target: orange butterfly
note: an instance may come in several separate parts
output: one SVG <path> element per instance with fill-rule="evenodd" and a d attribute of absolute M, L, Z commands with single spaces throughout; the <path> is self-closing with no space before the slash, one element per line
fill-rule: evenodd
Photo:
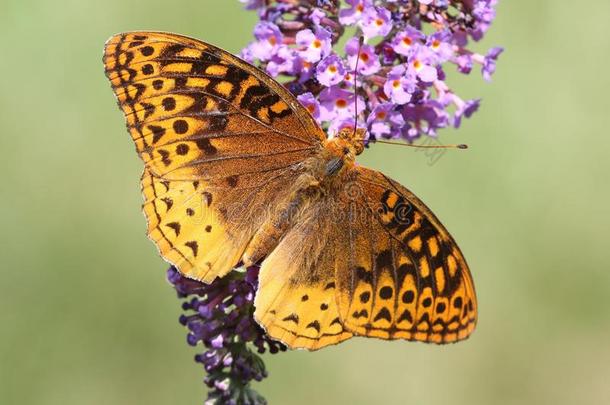
<path fill-rule="evenodd" d="M 441 343 L 454 342 L 468 337 L 476 325 L 477 305 L 473 283 L 466 261 L 455 242 L 434 214 L 414 194 L 381 173 L 355 164 L 355 156 L 363 151 L 362 131 L 345 130 L 329 140 L 307 110 L 284 87 L 258 69 L 223 50 L 197 40 L 173 34 L 152 32 L 135 32 L 116 35 L 106 43 L 104 58 L 105 70 L 122 109 L 137 151 L 145 164 L 142 182 L 149 236 L 164 258 L 186 276 L 207 283 L 230 272 L 235 266 L 261 263 L 254 317 L 272 337 L 294 348 L 316 349 L 339 342 L 356 335 Z"/>

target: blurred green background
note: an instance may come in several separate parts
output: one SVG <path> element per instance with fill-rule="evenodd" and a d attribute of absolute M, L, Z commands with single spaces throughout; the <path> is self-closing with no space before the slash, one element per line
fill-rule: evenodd
<path fill-rule="evenodd" d="M 265 357 L 271 378 L 257 386 L 272 404 L 610 404 L 610 265 L 608 249 L 610 152 L 608 99 L 610 54 L 609 1 L 593 0 L 578 8 L 573 2 L 548 0 L 532 2 L 502 0 L 498 8 L 498 18 L 479 50 L 498 44 L 506 47 L 492 84 L 485 83 L 478 73 L 466 78 L 451 76 L 456 89 L 465 97 L 483 97 L 483 108 L 458 131 L 447 130 L 441 133 L 441 142 L 470 144 L 468 152 L 449 151 L 433 166 L 423 152 L 380 144 L 367 151 L 360 161 L 401 181 L 429 204 L 458 240 L 471 265 L 479 297 L 480 319 L 476 333 L 467 342 L 443 347 L 412 343 L 356 339 L 315 353 L 295 352 Z M 204 394 L 202 369 L 192 361 L 194 350 L 185 344 L 185 332 L 177 322 L 181 307 L 164 275 L 166 266 L 144 234 L 145 222 L 140 210 L 139 177 L 142 169 L 104 74 L 101 60 L 104 41 L 115 32 L 140 29 L 166 30 L 195 36 L 235 52 L 247 43 L 256 18 L 235 0 L 182 0 L 30 1 L 4 0 L 0 9 L 0 144 L 2 173 L 0 207 L 2 278 L 0 285 L 0 404 L 201 404 Z"/>

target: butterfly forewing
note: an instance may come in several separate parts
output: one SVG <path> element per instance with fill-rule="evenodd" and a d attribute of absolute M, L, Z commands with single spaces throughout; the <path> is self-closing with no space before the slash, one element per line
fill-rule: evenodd
<path fill-rule="evenodd" d="M 281 190 L 286 189 L 294 174 L 293 167 L 320 149 L 324 135 L 309 113 L 301 108 L 295 98 L 279 84 L 257 69 L 220 49 L 193 39 L 173 34 L 149 32 L 134 32 L 116 35 L 107 41 L 104 56 L 105 70 L 126 119 L 128 129 L 145 164 L 142 186 L 149 236 L 156 244 L 162 256 L 187 276 L 208 282 L 225 274 L 237 265 L 246 246 L 265 215 L 252 204 L 260 200 L 272 205 Z"/>
<path fill-rule="evenodd" d="M 173 34 L 145 32 L 134 32 L 114 36 L 107 42 L 104 57 L 106 72 L 114 90 L 139 154 L 152 174 L 167 179 L 191 180 L 212 179 L 239 175 L 251 171 L 253 167 L 258 171 L 274 170 L 302 160 L 319 148 L 324 135 L 309 113 L 297 108 L 298 102 L 288 91 L 257 69 L 220 49 L 196 40 Z"/>

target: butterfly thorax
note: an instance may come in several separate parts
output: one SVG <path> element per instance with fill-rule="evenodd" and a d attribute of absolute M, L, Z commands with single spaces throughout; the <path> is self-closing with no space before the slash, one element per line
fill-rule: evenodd
<path fill-rule="evenodd" d="M 262 226 L 258 228 L 244 256 L 245 265 L 255 264 L 269 254 L 279 244 L 286 232 L 297 224 L 304 222 L 310 215 L 317 215 L 315 207 L 321 206 L 320 201 L 333 194 L 333 190 L 344 185 L 345 179 L 355 163 L 355 156 L 363 150 L 352 137 L 348 137 L 347 132 L 343 132 L 338 135 L 325 141 L 322 148 L 315 154 L 298 165 L 294 170 L 294 177 L 289 189 L 280 200 L 273 211 L 269 213 Z"/>

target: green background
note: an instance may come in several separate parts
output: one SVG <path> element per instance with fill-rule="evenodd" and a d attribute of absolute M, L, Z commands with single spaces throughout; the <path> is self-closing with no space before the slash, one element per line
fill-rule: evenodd
<path fill-rule="evenodd" d="M 469 341 L 449 347 L 358 338 L 316 353 L 294 352 L 265 357 L 271 377 L 257 386 L 272 404 L 595 404 L 610 403 L 610 272 L 608 256 L 610 150 L 608 97 L 610 52 L 609 1 L 593 0 L 580 7 L 568 1 L 547 0 L 532 2 L 503 0 L 498 7 L 498 18 L 479 50 L 498 44 L 506 47 L 492 84 L 485 83 L 477 72 L 466 79 L 452 74 L 451 82 L 463 97 L 483 97 L 482 109 L 458 131 L 446 130 L 440 134 L 442 143 L 469 143 L 469 151 L 448 151 L 433 166 L 422 151 L 384 145 L 373 146 L 360 161 L 401 181 L 430 205 L 459 242 L 471 265 L 479 297 L 480 319 L 477 331 Z M 179 302 L 163 277 L 166 266 L 144 234 L 145 221 L 140 212 L 139 176 L 142 168 L 104 75 L 101 59 L 104 41 L 115 32 L 140 29 L 166 30 L 195 36 L 235 52 L 248 42 L 256 17 L 234 0 L 180 0 L 30 1 L 4 0 L 0 10 L 0 168 L 0 250 L 3 256 L 0 289 L 0 404 L 201 404 L 204 394 L 202 369 L 192 361 L 194 350 L 185 344 L 185 330 L 178 324 Z"/>

